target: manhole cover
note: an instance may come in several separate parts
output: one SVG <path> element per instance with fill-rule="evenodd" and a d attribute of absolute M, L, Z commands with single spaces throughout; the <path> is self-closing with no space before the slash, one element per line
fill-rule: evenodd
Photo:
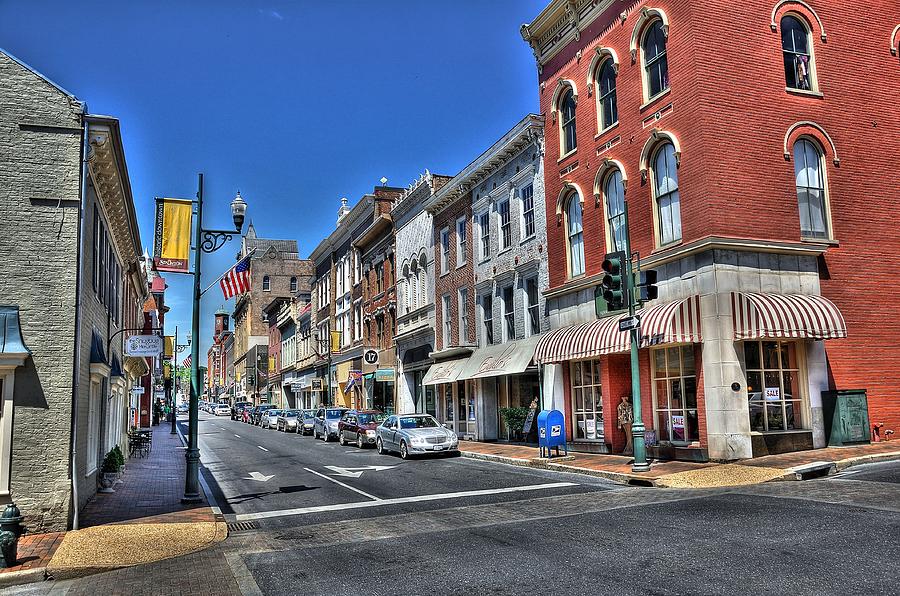
<path fill-rule="evenodd" d="M 227 523 L 227 527 L 229 532 L 237 532 L 254 530 L 259 529 L 259 525 L 253 521 L 245 521 L 241 522 L 231 522 Z"/>

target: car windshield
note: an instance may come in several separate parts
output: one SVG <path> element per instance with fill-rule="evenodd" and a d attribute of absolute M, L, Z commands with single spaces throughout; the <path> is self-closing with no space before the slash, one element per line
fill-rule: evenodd
<path fill-rule="evenodd" d="M 308 418 L 315 418 L 315 411 L 311 410 L 305 410 L 301 413 L 305 419 Z"/>
<path fill-rule="evenodd" d="M 363 413 L 358 415 L 358 423 L 363 424 L 380 423 L 385 420 L 386 416 L 380 413 Z"/>
<path fill-rule="evenodd" d="M 272 409 L 271 409 L 266 413 L 270 416 L 278 416 L 281 412 L 280 410 Z"/>
<path fill-rule="evenodd" d="M 297 417 L 299 413 L 297 410 L 288 410 L 283 413 L 284 418 L 285 417 L 290 418 Z"/>
<path fill-rule="evenodd" d="M 346 410 L 334 409 L 328 409 L 326 412 L 326 418 L 332 419 L 337 418 L 341 418 Z"/>
<path fill-rule="evenodd" d="M 431 428 L 439 426 L 436 420 L 430 416 L 417 416 L 413 417 L 400 417 L 400 427 L 404 429 L 427 428 Z"/>

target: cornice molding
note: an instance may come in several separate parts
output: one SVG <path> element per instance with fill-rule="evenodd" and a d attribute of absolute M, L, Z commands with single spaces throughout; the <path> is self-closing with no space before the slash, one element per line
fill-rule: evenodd
<path fill-rule="evenodd" d="M 582 32 L 600 15 L 615 4 L 614 0 L 553 0 L 530 24 L 524 24 L 519 28 L 523 39 L 532 48 L 539 74 L 542 74 L 543 65 L 555 56 L 572 41 L 580 41 Z M 618 17 L 623 21 L 627 15 L 627 9 Z"/>

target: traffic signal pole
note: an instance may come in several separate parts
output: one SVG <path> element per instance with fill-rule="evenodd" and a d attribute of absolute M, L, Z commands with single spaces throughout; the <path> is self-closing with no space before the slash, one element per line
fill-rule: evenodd
<path fill-rule="evenodd" d="M 630 348 L 633 420 L 632 426 L 633 454 L 634 458 L 632 466 L 632 472 L 644 472 L 649 471 L 650 467 L 646 457 L 645 434 L 645 427 L 642 420 L 641 395 L 639 364 L 639 327 L 635 326 L 630 331 Z M 634 269 L 635 270 L 630 242 L 630 231 L 628 219 L 628 203 L 626 199 L 623 203 L 625 220 L 626 266 L 626 274 L 623 285 L 627 299 L 629 316 L 633 318 L 635 314 Z"/>

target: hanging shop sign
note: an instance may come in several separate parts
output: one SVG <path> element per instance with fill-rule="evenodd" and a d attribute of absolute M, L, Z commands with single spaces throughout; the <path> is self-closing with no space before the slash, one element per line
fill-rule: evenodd
<path fill-rule="evenodd" d="M 310 386 L 312 391 L 316 391 L 320 392 L 323 391 L 323 378 L 313 378 L 310 382 Z"/>
<path fill-rule="evenodd" d="M 125 356 L 146 357 L 157 357 L 163 351 L 163 337 L 156 335 L 133 335 L 125 339 Z"/>
<path fill-rule="evenodd" d="M 160 198 L 156 199 L 156 214 L 154 248 L 154 263 L 157 270 L 184 273 L 188 272 L 192 210 L 192 201 L 183 199 Z"/>

